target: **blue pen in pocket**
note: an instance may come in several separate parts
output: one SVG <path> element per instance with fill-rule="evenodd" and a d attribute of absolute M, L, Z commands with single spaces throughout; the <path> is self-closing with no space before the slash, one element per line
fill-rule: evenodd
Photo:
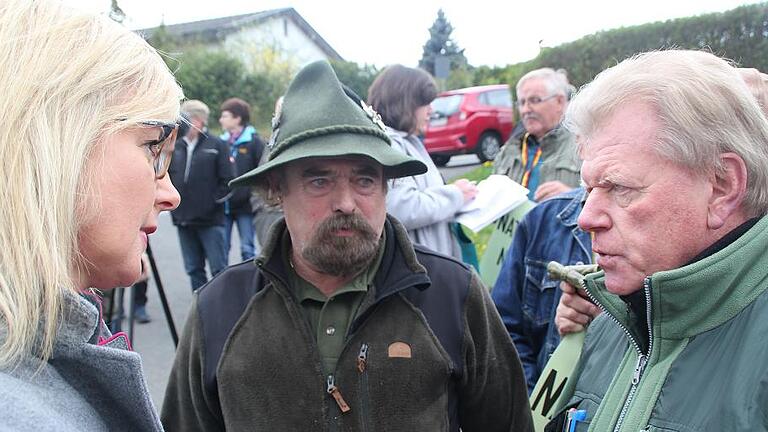
<path fill-rule="evenodd" d="M 586 418 L 586 410 L 578 410 L 574 408 L 570 408 L 567 413 L 564 432 L 575 432 L 576 428 L 578 422 L 583 422 Z"/>

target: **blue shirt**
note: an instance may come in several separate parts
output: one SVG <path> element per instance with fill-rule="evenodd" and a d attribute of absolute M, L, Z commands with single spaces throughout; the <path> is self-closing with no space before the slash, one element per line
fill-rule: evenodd
<path fill-rule="evenodd" d="M 527 187 L 529 191 L 528 196 L 528 200 L 534 201 L 534 195 L 540 181 L 540 168 L 542 160 L 540 159 L 537 164 L 533 167 L 529 176 Z M 528 137 L 527 161 L 529 166 L 533 164 L 536 152 L 539 148 L 539 145 L 533 136 Z M 523 168 L 527 171 L 528 166 Z"/>

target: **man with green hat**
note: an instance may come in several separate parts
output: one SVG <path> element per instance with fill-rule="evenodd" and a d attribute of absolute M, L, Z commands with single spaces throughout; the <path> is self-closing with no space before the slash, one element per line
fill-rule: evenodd
<path fill-rule="evenodd" d="M 386 214 L 387 180 L 425 172 L 425 165 L 391 148 L 378 115 L 340 84 L 328 62 L 308 64 L 293 80 L 273 121 L 269 161 L 231 183 L 255 187 L 267 201 L 280 203 L 286 217 L 274 225 L 268 241 L 257 259 L 230 267 L 197 292 L 180 342 L 163 405 L 162 420 L 167 430 L 315 431 L 320 430 L 449 431 L 532 431 L 525 379 L 514 347 L 477 275 L 462 263 L 411 243 L 403 226 Z"/>

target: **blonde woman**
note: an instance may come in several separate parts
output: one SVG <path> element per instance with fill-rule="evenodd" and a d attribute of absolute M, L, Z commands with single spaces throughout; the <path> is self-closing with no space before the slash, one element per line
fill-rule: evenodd
<path fill-rule="evenodd" d="M 0 430 L 162 430 L 160 423 L 148 394 L 139 356 L 132 352 L 124 335 L 111 335 L 102 322 L 94 290 L 131 285 L 141 274 L 141 258 L 149 236 L 157 227 L 158 212 L 175 208 L 180 200 L 166 173 L 173 146 L 182 93 L 160 56 L 139 37 L 105 19 L 71 11 L 54 0 L 3 0 L 0 4 L 0 174 L 4 183 L 0 191 L 0 405 Z"/>

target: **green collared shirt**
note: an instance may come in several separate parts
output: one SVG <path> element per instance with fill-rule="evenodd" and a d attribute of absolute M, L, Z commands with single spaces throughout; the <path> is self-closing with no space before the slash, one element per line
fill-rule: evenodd
<path fill-rule="evenodd" d="M 287 264 L 289 289 L 294 293 L 301 306 L 302 312 L 310 324 L 311 329 L 317 343 L 325 375 L 330 374 L 334 372 L 338 358 L 344 346 L 349 327 L 357 313 L 359 307 L 368 291 L 373 285 L 373 279 L 379 267 L 383 255 L 385 240 L 383 232 L 377 255 L 368 268 L 348 283 L 338 289 L 331 295 L 327 297 L 317 288 L 299 276 L 292 267 L 288 253 L 291 249 L 290 237 L 286 234 L 283 239 L 283 258 Z"/>

